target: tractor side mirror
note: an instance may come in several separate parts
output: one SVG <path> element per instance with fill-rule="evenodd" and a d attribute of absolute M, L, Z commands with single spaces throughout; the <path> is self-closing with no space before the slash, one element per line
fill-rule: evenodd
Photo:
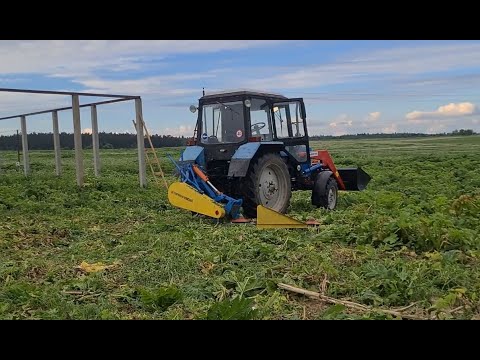
<path fill-rule="evenodd" d="M 197 111 L 197 107 L 194 105 L 190 105 L 189 110 L 193 113 L 195 113 Z"/>

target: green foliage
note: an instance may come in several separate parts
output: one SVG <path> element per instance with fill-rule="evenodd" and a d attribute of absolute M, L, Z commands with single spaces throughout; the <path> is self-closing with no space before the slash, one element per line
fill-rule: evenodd
<path fill-rule="evenodd" d="M 254 319 L 257 315 L 257 310 L 252 307 L 252 300 L 238 297 L 232 300 L 226 299 L 216 303 L 210 307 L 206 316 L 206 320 L 247 320 Z"/>
<path fill-rule="evenodd" d="M 331 306 L 325 311 L 321 314 L 321 319 L 328 320 L 333 319 L 337 319 L 341 318 L 346 308 L 345 306 L 340 304 L 336 304 Z"/>
<path fill-rule="evenodd" d="M 220 223 L 171 207 L 164 189 L 153 184 L 146 189 L 138 189 L 137 155 L 135 150 L 101 150 L 102 177 L 94 178 L 92 164 L 86 160 L 85 188 L 78 190 L 75 184 L 74 153 L 68 150 L 62 151 L 63 177 L 55 177 L 53 155 L 50 151 L 31 151 L 32 176 L 26 179 L 16 165 L 16 152 L 1 152 L 2 168 L 0 174 L 0 319 L 185 319 L 212 318 L 299 319 L 391 319 L 379 313 L 361 313 L 339 306 L 328 306 L 320 302 L 279 290 L 275 284 L 282 282 L 317 291 L 324 286 L 326 295 L 374 306 L 401 308 L 415 303 L 413 311 L 428 313 L 433 317 L 463 319 L 480 318 L 477 306 L 480 294 L 480 136 L 325 141 L 311 144 L 312 148 L 329 150 L 338 167 L 361 165 L 373 178 L 364 192 L 339 192 L 339 207 L 334 212 L 313 208 L 308 191 L 293 192 L 289 215 L 302 220 L 314 218 L 320 222 L 320 227 L 303 230 L 275 229 L 258 231 L 254 226 Z M 100 273 L 86 274 L 77 268 L 83 262 L 116 265 Z M 162 160 L 167 152 L 177 158 L 181 149 L 162 149 L 157 150 Z M 164 160 L 164 172 L 173 174 L 173 166 Z M 85 159 L 91 158 L 91 152 L 85 149 Z"/>
<path fill-rule="evenodd" d="M 155 311 L 155 310 L 164 311 L 169 307 L 182 300 L 182 294 L 180 290 L 175 287 L 169 286 L 171 287 L 165 287 L 152 290 L 146 289 L 140 289 L 138 290 L 141 303 L 143 307 L 148 310 Z"/>

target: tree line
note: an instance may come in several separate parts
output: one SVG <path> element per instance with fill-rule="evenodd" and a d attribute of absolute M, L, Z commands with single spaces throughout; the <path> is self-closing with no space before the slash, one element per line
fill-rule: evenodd
<path fill-rule="evenodd" d="M 366 133 L 350 135 L 332 136 L 334 135 L 318 135 L 310 136 L 310 140 L 341 139 L 358 139 L 381 138 L 398 138 L 419 137 L 442 136 L 466 136 L 476 134 L 472 129 L 461 129 L 448 133 L 431 134 L 417 133 L 398 133 L 388 134 L 382 133 L 372 134 Z M 99 135 L 100 148 L 105 149 L 135 148 L 137 139 L 136 134 L 126 133 L 111 133 L 101 132 Z M 29 149 L 36 150 L 49 150 L 53 149 L 53 137 L 52 133 L 32 133 L 28 135 L 28 141 Z M 166 147 L 178 147 L 185 146 L 188 138 L 184 137 L 177 137 L 169 135 L 161 135 L 155 134 L 150 137 L 155 148 Z M 21 149 L 21 136 L 14 135 L 0 135 L 0 150 L 17 150 L 17 143 Z M 60 141 L 62 149 L 74 149 L 74 136 L 70 133 L 60 133 Z M 82 134 L 82 143 L 84 148 L 92 148 L 92 137 L 88 134 Z"/>
<path fill-rule="evenodd" d="M 126 133 L 113 133 L 99 132 L 99 145 L 101 149 L 135 148 L 137 143 L 137 138 L 136 134 Z M 28 136 L 28 143 L 29 149 L 36 150 L 49 150 L 53 149 L 53 133 L 30 133 Z M 156 135 L 151 135 L 152 142 L 155 148 L 166 147 L 177 147 L 186 145 L 187 138 L 183 137 L 176 137 L 168 135 Z M 15 135 L 0 136 L 0 150 L 16 150 L 18 145 L 21 149 L 21 135 Z M 74 135 L 70 133 L 60 133 L 60 143 L 62 149 L 74 149 Z M 82 142 L 83 148 L 92 148 L 92 136 L 88 134 L 82 134 Z"/>
<path fill-rule="evenodd" d="M 429 137 L 436 136 L 434 137 L 445 136 L 466 136 L 478 134 L 471 129 L 461 129 L 446 133 L 429 134 L 421 133 L 376 133 L 370 134 L 372 133 L 349 134 L 336 136 L 332 135 L 318 135 L 310 136 L 310 140 L 340 139 L 358 139 L 381 138 L 398 138 L 421 137 Z"/>

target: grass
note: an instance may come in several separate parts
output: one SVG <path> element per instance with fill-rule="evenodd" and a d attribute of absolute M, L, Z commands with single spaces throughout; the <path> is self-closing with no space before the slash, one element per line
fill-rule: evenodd
<path fill-rule="evenodd" d="M 136 154 L 134 150 L 105 150 L 101 151 L 102 177 L 94 179 L 90 151 L 85 151 L 86 183 L 82 191 L 75 187 L 73 152 L 63 151 L 64 176 L 54 177 L 53 151 L 31 151 L 32 176 L 26 179 L 15 166 L 16 153 L 0 152 L 0 319 L 360 319 L 385 319 L 391 317 L 375 312 L 355 312 L 338 305 L 332 306 L 279 290 L 275 284 L 281 282 L 368 305 L 392 308 L 415 304 L 409 311 L 430 318 L 480 319 L 478 300 L 480 293 L 480 137 L 324 141 L 311 147 L 328 149 L 339 166 L 361 165 L 373 178 L 365 192 L 340 193 L 338 210 L 330 212 L 312 207 L 309 192 L 294 192 L 289 214 L 298 219 L 316 218 L 321 224 L 318 229 L 298 230 L 257 230 L 254 226 L 219 223 L 170 207 L 164 189 L 153 185 L 143 191 L 138 188 Z M 104 264 L 108 268 L 95 272 L 85 271 L 81 262 Z M 180 149 L 159 149 L 163 159 L 166 153 L 179 154 Z M 166 171 L 173 167 L 165 161 Z"/>

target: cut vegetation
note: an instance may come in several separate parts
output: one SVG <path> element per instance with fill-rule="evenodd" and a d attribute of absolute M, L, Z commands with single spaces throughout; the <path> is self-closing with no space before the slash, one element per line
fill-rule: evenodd
<path fill-rule="evenodd" d="M 373 178 L 364 192 L 339 192 L 337 210 L 331 211 L 314 207 L 307 192 L 293 192 L 288 215 L 303 221 L 313 217 L 321 223 L 319 227 L 300 230 L 259 230 L 251 225 L 233 225 L 197 216 L 169 206 L 165 189 L 151 183 L 147 190 L 138 189 L 137 155 L 134 150 L 101 150 L 103 177 L 94 178 L 92 165 L 85 160 L 87 175 L 85 187 L 79 191 L 75 184 L 73 151 L 63 151 L 64 177 L 55 178 L 53 151 L 30 151 L 32 176 L 26 179 L 16 168 L 16 152 L 0 152 L 2 168 L 0 174 L 0 319 L 392 319 L 400 312 L 405 318 L 462 319 L 480 318 L 479 300 L 480 288 L 480 136 L 461 137 L 360 140 L 330 140 L 312 144 L 312 148 L 327 148 L 339 166 L 362 166 Z M 279 288 L 280 283 L 321 294 L 313 298 Z M 163 159 L 166 153 L 178 156 L 180 148 L 158 150 Z M 173 174 L 172 164 L 164 160 L 165 172 Z M 92 154 L 85 151 L 86 160 Z"/>

